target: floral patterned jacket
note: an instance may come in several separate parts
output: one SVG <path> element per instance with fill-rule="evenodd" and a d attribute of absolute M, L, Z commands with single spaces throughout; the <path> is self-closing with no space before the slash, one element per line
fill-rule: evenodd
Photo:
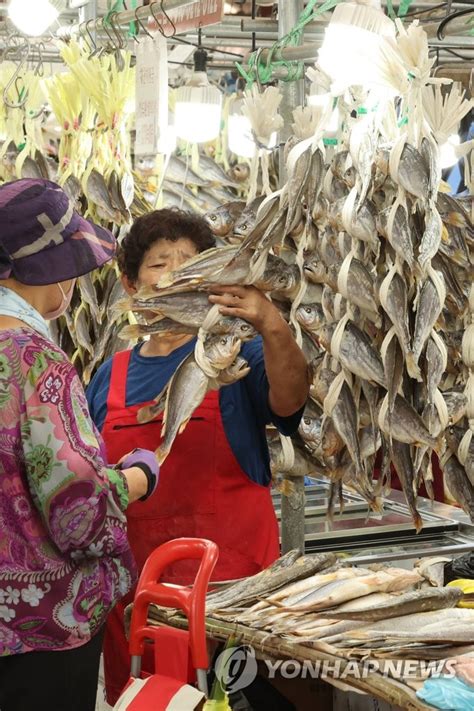
<path fill-rule="evenodd" d="M 135 565 L 127 540 L 125 510 L 128 504 L 128 489 L 122 473 L 105 467 L 100 437 L 89 416 L 85 395 L 77 373 L 62 351 L 44 337 L 25 327 L 0 332 L 0 656 L 38 650 L 63 650 L 83 645 L 99 630 L 112 606 L 129 591 L 135 580 Z"/>

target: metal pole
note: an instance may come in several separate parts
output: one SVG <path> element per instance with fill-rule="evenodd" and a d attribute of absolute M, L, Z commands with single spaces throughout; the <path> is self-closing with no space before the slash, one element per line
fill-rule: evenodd
<path fill-rule="evenodd" d="M 117 26 L 127 25 L 138 17 L 142 21 L 148 20 L 148 18 L 153 16 L 152 9 L 158 15 L 161 10 L 161 2 L 153 2 L 149 5 L 140 7 L 136 10 L 129 10 L 116 13 L 113 23 Z M 192 4 L 196 0 L 167 0 L 165 8 L 167 12 L 176 9 Z M 71 32 L 76 32 L 80 35 L 86 35 L 86 30 L 85 26 L 82 22 L 79 26 L 75 26 L 71 28 Z M 90 24 L 89 29 L 100 29 L 103 25 L 103 17 L 96 19 L 94 25 Z"/>
<path fill-rule="evenodd" d="M 299 105 L 303 104 L 304 98 L 304 84 L 302 80 L 290 82 L 281 82 L 279 87 L 283 97 L 280 107 L 280 112 L 284 120 L 284 125 L 280 133 L 280 142 L 285 141 L 291 135 L 292 112 Z M 279 4 L 278 27 L 279 38 L 283 37 L 295 26 L 304 6 L 304 0 L 294 0 L 291 2 L 283 2 Z M 309 57 L 314 56 L 316 51 L 314 45 L 303 45 L 305 48 L 300 56 L 301 49 L 295 47 L 282 49 L 275 58 L 288 59 L 304 59 L 309 51 Z M 283 152 L 281 149 L 280 154 L 280 186 L 284 183 L 286 178 L 283 160 Z M 260 58 L 264 61 L 268 50 L 264 50 Z M 294 52 L 289 52 L 290 48 Z"/>
<path fill-rule="evenodd" d="M 289 478 L 288 495 L 282 494 L 281 503 L 281 544 L 283 553 L 296 548 L 304 552 L 305 500 L 304 477 Z M 280 82 L 280 90 L 283 96 L 280 111 L 284 121 L 284 125 L 280 133 L 280 142 L 285 141 L 291 135 L 292 112 L 297 106 L 303 104 L 304 98 L 304 85 L 303 80 L 289 82 Z M 295 26 L 304 6 L 304 0 L 294 0 L 279 3 L 279 12 L 278 27 L 279 37 L 283 37 Z M 286 179 L 282 150 L 280 150 L 279 164 L 280 186 L 282 186 Z"/>
<path fill-rule="evenodd" d="M 93 28 L 91 31 L 91 35 L 94 41 L 96 41 L 96 33 L 97 9 L 97 0 L 91 0 L 88 4 L 84 6 L 79 8 L 79 28 L 89 22 L 91 27 L 93 24 Z"/>

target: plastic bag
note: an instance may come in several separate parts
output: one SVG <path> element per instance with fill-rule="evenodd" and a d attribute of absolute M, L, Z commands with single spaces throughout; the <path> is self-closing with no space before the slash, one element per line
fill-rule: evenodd
<path fill-rule="evenodd" d="M 449 582 L 458 579 L 467 579 L 474 580 L 474 552 L 469 552 L 450 562 L 445 564 L 444 569 L 444 575 L 445 577 L 444 581 L 445 585 Z"/>
<path fill-rule="evenodd" d="M 426 680 L 422 688 L 416 692 L 417 697 L 436 708 L 448 711 L 472 711 L 474 708 L 474 687 L 468 685 L 458 678 L 439 677 Z"/>
<path fill-rule="evenodd" d="M 448 587 L 456 587 L 462 590 L 465 596 L 464 601 L 462 598 L 457 604 L 458 608 L 459 607 L 474 609 L 474 580 L 461 579 L 457 579 L 452 581 L 447 584 Z"/>

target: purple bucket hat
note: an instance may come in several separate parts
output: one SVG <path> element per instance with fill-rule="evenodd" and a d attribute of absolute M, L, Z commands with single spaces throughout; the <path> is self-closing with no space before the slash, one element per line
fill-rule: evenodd
<path fill-rule="evenodd" d="M 60 186 L 53 182 L 41 179 L 22 179 L 0 186 L 0 280 L 12 277 L 25 284 L 39 286 L 73 279 L 94 270 L 113 258 L 116 248 L 116 240 L 109 231 L 86 220 L 75 211 L 73 204 Z"/>

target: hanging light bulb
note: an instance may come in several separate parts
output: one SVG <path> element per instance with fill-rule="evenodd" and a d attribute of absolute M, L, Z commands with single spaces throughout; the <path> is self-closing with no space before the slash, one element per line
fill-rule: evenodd
<path fill-rule="evenodd" d="M 199 143 L 211 141 L 217 137 L 219 133 L 221 120 L 222 96 L 220 91 L 209 83 L 206 71 L 207 54 L 205 50 L 198 48 L 194 54 L 194 72 L 187 84 L 177 89 L 175 109 L 175 127 L 177 137 L 193 143 Z"/>
<path fill-rule="evenodd" d="M 336 6 L 328 26 L 325 31 L 324 41 L 318 56 L 318 64 L 332 79 L 338 88 L 344 88 L 353 85 L 365 84 L 377 81 L 377 60 L 382 42 L 387 38 L 395 38 L 395 25 L 382 11 L 380 0 L 352 0 L 352 2 L 342 2 Z"/>
<path fill-rule="evenodd" d="M 453 166 L 458 162 L 459 158 L 456 152 L 456 147 L 460 145 L 460 136 L 457 134 L 452 134 L 448 139 L 440 148 L 440 165 L 442 170 L 449 168 Z"/>
<path fill-rule="evenodd" d="M 30 36 L 39 36 L 43 34 L 59 16 L 60 12 L 64 9 L 65 5 L 64 0 L 11 0 L 8 9 L 8 14 L 10 19 L 21 32 Z"/>

